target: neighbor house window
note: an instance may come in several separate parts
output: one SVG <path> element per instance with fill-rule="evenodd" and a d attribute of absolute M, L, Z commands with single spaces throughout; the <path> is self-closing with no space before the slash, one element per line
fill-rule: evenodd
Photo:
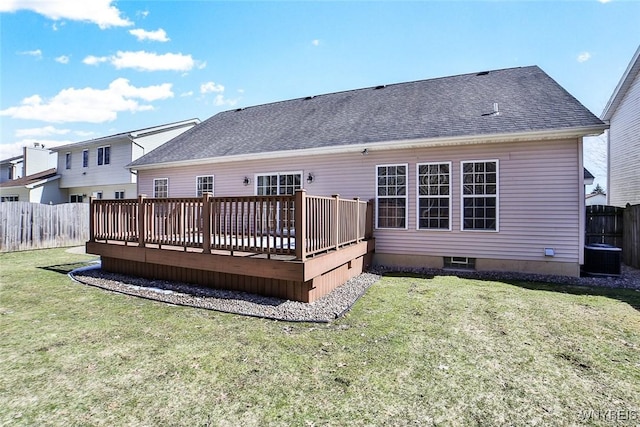
<path fill-rule="evenodd" d="M 84 168 L 88 167 L 89 161 L 89 150 L 85 149 L 82 153 L 82 165 Z"/>
<path fill-rule="evenodd" d="M 408 167 L 405 163 L 404 165 L 381 165 L 377 166 L 377 181 L 376 185 L 377 203 L 377 228 L 406 228 L 407 224 L 407 171 Z"/>
<path fill-rule="evenodd" d="M 154 197 L 157 198 L 164 198 L 168 197 L 168 178 L 161 178 L 159 179 L 154 179 Z"/>
<path fill-rule="evenodd" d="M 427 229 L 450 230 L 451 216 L 451 162 L 444 163 L 425 163 L 417 165 L 417 199 L 418 207 L 417 211 L 418 215 L 417 223 L 418 229 Z"/>
<path fill-rule="evenodd" d="M 1 196 L 1 198 L 0 200 L 3 202 L 15 202 L 19 201 L 19 196 L 17 195 L 7 195 L 5 196 Z"/>
<path fill-rule="evenodd" d="M 498 160 L 492 160 L 490 161 L 471 161 L 461 162 L 462 208 L 462 230 L 473 230 L 498 231 Z"/>
<path fill-rule="evenodd" d="M 66 169 L 71 169 L 71 159 L 72 161 L 71 153 L 66 153 L 65 156 L 65 165 Z"/>
<path fill-rule="evenodd" d="M 101 191 L 97 192 L 95 192 L 94 195 L 95 198 L 100 200 L 103 199 L 103 192 Z"/>
<path fill-rule="evenodd" d="M 123 190 L 119 191 L 115 191 L 115 199 L 124 199 L 125 197 L 125 191 Z"/>
<path fill-rule="evenodd" d="M 102 147 L 99 147 L 97 151 L 97 164 L 100 165 L 106 165 L 110 164 L 110 146 L 106 146 Z"/>
<path fill-rule="evenodd" d="M 275 173 L 259 175 L 256 175 L 256 195 L 293 195 L 297 189 L 301 189 L 302 173 L 300 172 L 295 172 L 293 173 Z"/>
<path fill-rule="evenodd" d="M 196 179 L 196 196 L 201 198 L 204 193 L 209 193 L 213 194 L 214 186 L 214 176 L 198 176 Z"/>
<path fill-rule="evenodd" d="M 83 201 L 83 196 L 79 194 L 71 194 L 69 199 L 70 203 L 79 203 Z"/>

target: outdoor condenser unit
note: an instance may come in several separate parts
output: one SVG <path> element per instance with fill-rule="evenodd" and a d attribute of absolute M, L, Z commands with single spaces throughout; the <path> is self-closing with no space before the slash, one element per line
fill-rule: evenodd
<path fill-rule="evenodd" d="M 585 246 L 584 251 L 584 264 L 583 271 L 588 274 L 595 275 L 602 275 L 619 276 L 621 273 L 621 255 L 622 249 L 607 244 L 597 243 L 593 243 Z"/>

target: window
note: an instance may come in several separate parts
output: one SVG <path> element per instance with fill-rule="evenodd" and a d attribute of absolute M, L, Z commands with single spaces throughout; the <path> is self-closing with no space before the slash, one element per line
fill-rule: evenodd
<path fill-rule="evenodd" d="M 110 164 L 110 146 L 106 146 L 102 147 L 99 147 L 97 151 L 97 164 L 100 165 L 106 165 Z"/>
<path fill-rule="evenodd" d="M 154 198 L 164 198 L 168 197 L 168 178 L 162 178 L 158 179 L 154 179 Z"/>
<path fill-rule="evenodd" d="M 406 228 L 407 220 L 407 164 L 404 165 L 385 165 L 377 166 L 377 182 L 376 186 L 377 202 L 377 228 Z"/>
<path fill-rule="evenodd" d="M 443 257 L 443 264 L 445 269 L 456 269 L 475 270 L 475 264 L 476 258 L 460 257 Z"/>
<path fill-rule="evenodd" d="M 83 168 L 84 168 L 88 167 L 89 159 L 89 150 L 85 149 L 82 154 L 82 164 Z"/>
<path fill-rule="evenodd" d="M 201 198 L 204 193 L 209 193 L 213 194 L 214 188 L 214 176 L 198 176 L 196 179 L 196 196 Z"/>
<path fill-rule="evenodd" d="M 450 230 L 451 216 L 451 162 L 445 163 L 426 163 L 417 165 L 417 186 L 418 220 L 417 218 L 418 229 L 427 229 Z"/>
<path fill-rule="evenodd" d="M 293 195 L 297 189 L 301 189 L 302 172 L 297 172 L 295 173 L 277 173 L 261 175 L 256 175 L 256 195 Z"/>
<path fill-rule="evenodd" d="M 71 161 L 72 159 L 71 154 L 70 152 L 65 154 L 65 166 L 67 170 L 70 169 L 71 169 Z"/>
<path fill-rule="evenodd" d="M 9 195 L 5 196 L 1 196 L 0 201 L 3 202 L 15 202 L 19 201 L 19 196 L 17 195 Z"/>
<path fill-rule="evenodd" d="M 81 203 L 83 200 L 83 196 L 79 194 L 71 194 L 69 199 L 70 203 Z"/>
<path fill-rule="evenodd" d="M 124 199 L 125 197 L 125 191 L 123 190 L 119 190 L 121 191 L 115 191 L 115 199 Z"/>
<path fill-rule="evenodd" d="M 103 199 L 103 192 L 101 191 L 99 191 L 94 193 L 94 197 L 99 200 Z"/>
<path fill-rule="evenodd" d="M 462 230 L 473 230 L 498 231 L 498 160 L 491 161 L 475 161 L 461 162 L 462 186 Z"/>
<path fill-rule="evenodd" d="M 8 178 L 9 180 L 13 180 L 14 179 L 15 171 L 15 166 L 12 164 L 8 166 Z"/>

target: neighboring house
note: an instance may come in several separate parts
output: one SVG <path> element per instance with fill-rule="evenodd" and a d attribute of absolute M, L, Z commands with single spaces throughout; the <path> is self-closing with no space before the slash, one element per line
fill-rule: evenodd
<path fill-rule="evenodd" d="M 60 176 L 59 186 L 67 193 L 69 202 L 88 202 L 91 196 L 101 199 L 118 199 L 131 198 L 137 196 L 136 185 L 136 176 L 129 171 L 125 166 L 171 139 L 190 129 L 201 121 L 197 119 L 187 120 L 108 136 L 53 148 L 58 154 L 58 172 Z"/>
<path fill-rule="evenodd" d="M 26 176 L 33 175 L 55 167 L 57 163 L 57 155 L 39 143 L 35 142 L 33 147 L 23 147 L 23 151 L 22 155 L 0 161 L 0 183 L 25 177 Z"/>
<path fill-rule="evenodd" d="M 375 199 L 374 222 L 375 264 L 406 267 L 465 267 L 480 270 L 505 270 L 578 276 L 583 259 L 585 213 L 582 137 L 601 133 L 608 127 L 538 67 L 530 66 L 373 87 L 277 102 L 219 113 L 128 165 L 138 174 L 138 192 L 153 197 L 194 197 L 210 191 L 216 196 L 239 196 L 289 194 L 302 187 L 311 195 L 339 195 L 345 198 Z"/>
<path fill-rule="evenodd" d="M 64 193 L 60 191 L 58 184 L 60 176 L 56 172 L 55 168 L 47 170 L 30 175 L 17 179 L 0 183 L 0 199 L 2 202 L 15 201 L 38 203 L 55 204 L 64 203 L 66 200 Z"/>
<path fill-rule="evenodd" d="M 606 194 L 597 192 L 598 193 L 593 193 L 587 194 L 585 198 L 585 202 L 586 206 L 597 205 L 607 205 L 607 198 Z"/>
<path fill-rule="evenodd" d="M 632 205 L 640 204 L 640 173 L 638 169 L 640 162 L 640 47 L 639 47 L 614 91 L 601 116 L 604 121 L 609 123 L 610 127 L 608 134 L 608 172 L 607 195 L 609 205 L 624 207 L 628 203 Z"/>

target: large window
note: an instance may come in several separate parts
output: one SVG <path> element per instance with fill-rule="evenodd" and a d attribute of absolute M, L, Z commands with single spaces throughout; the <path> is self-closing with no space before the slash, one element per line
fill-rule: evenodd
<path fill-rule="evenodd" d="M 275 173 L 259 175 L 256 175 L 256 195 L 293 195 L 297 189 L 302 189 L 301 183 L 302 175 L 301 171 L 292 173 Z"/>
<path fill-rule="evenodd" d="M 167 198 L 169 193 L 168 192 L 168 178 L 160 178 L 158 179 L 154 179 L 154 198 Z"/>
<path fill-rule="evenodd" d="M 451 162 L 444 163 L 425 163 L 417 165 L 417 192 L 418 214 L 417 225 L 418 229 L 427 229 L 450 230 L 451 216 Z"/>
<path fill-rule="evenodd" d="M 84 168 L 88 167 L 89 163 L 89 150 L 85 149 L 82 153 L 82 165 Z"/>
<path fill-rule="evenodd" d="M 65 168 L 67 169 L 71 169 L 71 166 L 72 156 L 70 152 L 65 154 Z"/>
<path fill-rule="evenodd" d="M 204 193 L 209 193 L 213 194 L 214 188 L 214 176 L 198 176 L 196 179 L 196 196 L 201 198 Z"/>
<path fill-rule="evenodd" d="M 110 164 L 110 146 L 106 146 L 102 147 L 98 147 L 97 154 L 97 164 L 100 165 L 106 165 Z"/>
<path fill-rule="evenodd" d="M 489 161 L 473 161 L 461 162 L 462 208 L 462 230 L 473 230 L 498 231 L 498 160 L 493 160 Z"/>
<path fill-rule="evenodd" d="M 376 186 L 377 202 L 377 228 L 406 228 L 407 220 L 407 171 L 408 167 L 405 163 L 404 165 L 381 165 L 377 166 L 377 182 Z"/>

